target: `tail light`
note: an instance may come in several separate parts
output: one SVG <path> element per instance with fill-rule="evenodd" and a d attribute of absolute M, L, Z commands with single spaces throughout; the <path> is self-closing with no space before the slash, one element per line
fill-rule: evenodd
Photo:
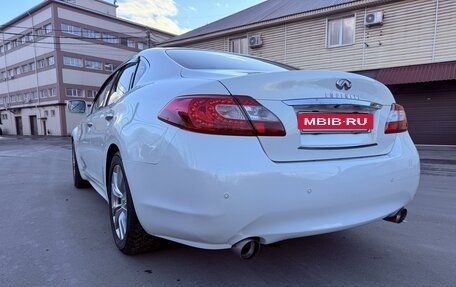
<path fill-rule="evenodd" d="M 389 114 L 385 128 L 385 134 L 398 133 L 407 131 L 408 125 L 404 108 L 400 105 L 396 104 L 392 104 L 390 113 Z"/>
<path fill-rule="evenodd" d="M 183 129 L 195 132 L 211 134 L 249 136 L 284 136 L 286 133 L 281 121 L 274 114 L 251 97 L 245 96 L 204 95 L 203 95 L 190 95 L 175 98 L 169 103 L 165 107 L 160 113 L 158 118 L 163 121 Z"/>

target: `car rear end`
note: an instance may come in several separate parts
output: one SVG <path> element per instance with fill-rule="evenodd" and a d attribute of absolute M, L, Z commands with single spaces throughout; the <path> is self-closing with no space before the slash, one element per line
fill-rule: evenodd
<path fill-rule="evenodd" d="M 419 156 L 407 131 L 405 112 L 386 87 L 371 79 L 348 73 L 320 71 L 284 71 L 268 73 L 248 73 L 238 76 L 208 75 L 205 71 L 183 70 L 182 77 L 197 78 L 216 78 L 225 89 L 224 93 L 211 94 L 191 93 L 175 97 L 161 111 L 158 118 L 176 132 L 166 153 L 158 165 L 139 165 L 133 168 L 134 182 L 151 174 L 155 175 L 153 194 L 140 193 L 144 203 L 138 214 L 145 229 L 155 235 L 190 245 L 205 248 L 228 248 L 245 238 L 254 238 L 266 244 L 286 239 L 341 230 L 383 218 L 405 206 L 415 195 L 419 180 Z M 145 185 L 133 183 L 139 189 L 145 190 Z M 176 177 L 170 181 L 170 174 Z"/>

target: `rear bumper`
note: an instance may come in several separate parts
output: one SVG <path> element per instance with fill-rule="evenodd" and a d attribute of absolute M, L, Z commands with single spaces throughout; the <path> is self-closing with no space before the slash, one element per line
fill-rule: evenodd
<path fill-rule="evenodd" d="M 250 237 L 259 237 L 261 243 L 267 244 L 287 239 L 341 230 L 383 218 L 409 203 L 416 193 L 419 181 L 419 159 L 418 154 L 407 133 L 398 135 L 392 151 L 388 155 L 363 158 L 314 162 L 282 163 L 271 162 L 257 146 L 248 149 L 249 144 L 241 143 L 249 151 L 248 156 L 234 156 L 228 151 L 219 154 L 218 158 L 211 157 L 209 145 L 202 144 L 199 148 L 192 145 L 191 155 L 184 145 L 173 145 L 159 164 L 152 164 L 126 161 L 125 166 L 138 218 L 147 232 L 154 235 L 196 247 L 211 249 L 229 248 L 238 241 Z"/>

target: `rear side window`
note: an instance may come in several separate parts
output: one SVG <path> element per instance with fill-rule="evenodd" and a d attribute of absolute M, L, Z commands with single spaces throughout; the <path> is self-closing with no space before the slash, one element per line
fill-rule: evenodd
<path fill-rule="evenodd" d="M 114 103 L 124 96 L 124 95 L 130 88 L 136 68 L 136 63 L 128 65 L 125 69 L 124 68 L 121 72 L 114 90 L 110 96 L 107 105 L 113 104 Z"/>
<path fill-rule="evenodd" d="M 182 49 L 182 50 L 177 49 L 167 51 L 168 56 L 180 65 L 189 69 L 206 69 L 229 70 L 243 70 L 250 71 L 273 72 L 291 70 L 295 70 L 295 68 L 279 63 L 268 60 L 239 55 L 213 51 L 186 50 Z"/>

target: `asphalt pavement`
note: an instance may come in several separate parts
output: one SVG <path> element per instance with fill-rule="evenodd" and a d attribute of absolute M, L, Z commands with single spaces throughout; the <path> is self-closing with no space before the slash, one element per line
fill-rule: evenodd
<path fill-rule="evenodd" d="M 380 221 L 345 231 L 284 241 L 272 246 L 262 246 L 258 257 L 248 261 L 242 261 L 229 250 L 213 251 L 199 249 L 172 243 L 159 251 L 137 256 L 126 256 L 119 252 L 114 245 L 109 225 L 107 204 L 92 188 L 79 190 L 72 186 L 71 163 L 71 147 L 69 138 L 0 137 L 0 286 L 219 286 L 456 286 L 456 147 L 440 147 L 424 146 L 419 148 L 422 159 L 422 175 L 418 193 L 414 201 L 408 205 L 409 215 L 405 223 L 398 224 Z"/>

